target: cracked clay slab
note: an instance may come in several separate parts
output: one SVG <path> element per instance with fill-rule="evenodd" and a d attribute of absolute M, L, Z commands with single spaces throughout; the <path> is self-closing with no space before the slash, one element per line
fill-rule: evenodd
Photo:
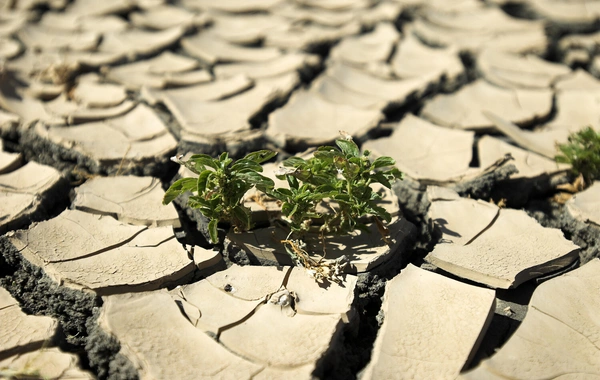
<path fill-rule="evenodd" d="M 522 149 L 492 136 L 486 135 L 480 138 L 478 142 L 479 162 L 481 167 L 488 167 L 507 154 L 510 154 L 513 158 L 512 162 L 519 172 L 511 176 L 512 179 L 523 178 L 534 178 L 545 175 L 550 175 L 566 171 L 571 167 L 567 164 L 559 164 L 554 160 L 532 152 Z"/>
<path fill-rule="evenodd" d="M 330 58 L 334 60 L 340 60 L 347 63 L 357 65 L 365 65 L 371 62 L 383 62 L 387 61 L 391 54 L 395 44 L 400 38 L 399 33 L 391 23 L 379 23 L 372 32 L 358 36 L 351 36 L 343 39 L 339 44 L 332 48 Z"/>
<path fill-rule="evenodd" d="M 197 60 L 165 51 L 156 57 L 131 63 L 108 68 L 106 69 L 108 78 L 124 85 L 129 89 L 138 90 L 143 86 L 154 88 L 163 88 L 175 86 L 186 86 L 209 82 L 213 79 L 207 70 L 199 69 L 199 64 Z"/>
<path fill-rule="evenodd" d="M 457 244 L 450 241 L 439 243 L 425 259 L 439 268 L 454 275 L 496 288 L 507 289 L 516 287 L 526 281 L 564 268 L 571 264 L 578 258 L 579 247 L 565 238 L 560 230 L 542 227 L 524 211 L 511 209 L 500 209 L 497 216 L 489 225 L 481 224 L 482 228 L 476 236 L 466 245 Z M 449 221 L 461 219 L 460 223 L 465 223 L 460 217 L 468 219 L 468 212 L 471 212 L 471 203 L 461 199 L 453 201 L 464 204 L 458 208 L 447 205 L 444 210 L 439 209 L 436 214 L 437 218 Z M 460 224 L 447 223 L 444 227 L 448 234 L 461 235 Z"/>
<path fill-rule="evenodd" d="M 535 55 L 529 55 L 521 56 L 500 51 L 493 49 L 486 49 L 479 56 L 477 60 L 477 67 L 487 81 L 502 87 L 511 88 L 550 88 L 560 77 L 568 75 L 572 71 L 568 66 L 546 61 Z"/>
<path fill-rule="evenodd" d="M 576 219 L 600 227 L 600 181 L 595 181 L 590 187 L 582 192 L 575 194 L 566 204 L 568 212 Z"/>
<path fill-rule="evenodd" d="M 596 259 L 577 269 L 543 283 L 534 292 L 529 303 L 528 311 L 523 321 L 511 337 L 492 357 L 481 362 L 478 367 L 462 376 L 462 380 L 495 379 L 510 379 L 523 378 L 523 374 L 527 374 L 527 379 L 600 379 L 600 358 L 599 351 L 600 323 L 598 319 L 600 308 L 600 260 Z"/>
<path fill-rule="evenodd" d="M 384 116 L 379 110 L 367 110 L 343 104 L 335 104 L 328 101 L 320 94 L 309 91 L 300 90 L 294 93 L 287 104 L 269 115 L 269 124 L 266 134 L 281 145 L 289 144 L 294 145 L 321 145 L 334 141 L 339 135 L 339 131 L 343 130 L 359 140 L 368 134 L 370 130 L 375 129 Z"/>
<path fill-rule="evenodd" d="M 34 215 L 40 211 L 46 197 L 62 188 L 64 181 L 58 171 L 51 167 L 38 164 L 32 161 L 18 169 L 8 173 L 0 175 L 0 233 L 4 233 L 9 229 L 18 228 L 31 221 Z"/>
<path fill-rule="evenodd" d="M 310 367 L 312 372 L 323 354 L 337 344 L 343 325 L 348 322 L 357 278 L 348 274 L 341 284 L 333 283 L 324 288 L 310 277 L 304 269 L 291 267 L 244 267 L 234 266 L 224 271 L 217 273 L 197 283 L 180 287 L 172 291 L 175 300 L 180 302 L 183 313 L 194 326 L 207 333 L 216 335 L 221 343 L 232 352 L 262 366 L 263 370 L 280 371 L 280 376 L 289 378 L 301 367 Z"/>
<path fill-rule="evenodd" d="M 453 46 L 462 51 L 468 51 L 476 53 L 485 48 L 492 48 L 504 51 L 515 52 L 527 52 L 544 53 L 547 48 L 547 38 L 544 31 L 544 25 L 542 21 L 524 20 L 511 17 L 500 9 L 495 7 L 488 7 L 479 2 L 476 6 L 454 11 L 429 9 L 425 15 L 416 19 L 412 26 L 414 32 L 416 36 L 430 46 Z"/>
<path fill-rule="evenodd" d="M 217 78 L 226 78 L 242 74 L 247 76 L 252 79 L 259 79 L 277 76 L 296 71 L 302 72 L 307 70 L 311 71 L 317 68 L 321 62 L 321 58 L 317 55 L 293 52 L 291 52 L 274 59 L 260 63 L 252 62 L 234 63 L 217 65 L 212 69 Z"/>
<path fill-rule="evenodd" d="M 76 189 L 76 196 L 73 202 L 74 208 L 91 213 L 110 215 L 125 223 L 152 226 L 172 226 L 176 228 L 180 226 L 179 218 L 176 210 L 173 205 L 162 205 L 162 200 L 165 193 L 161 186 L 161 182 L 157 178 L 132 176 L 118 176 L 114 177 L 96 177 L 87 181 Z"/>
<path fill-rule="evenodd" d="M 53 380 L 92 380 L 96 378 L 90 373 L 79 368 L 79 358 L 74 354 L 64 352 L 56 347 L 49 348 L 45 347 L 38 350 L 11 356 L 4 359 L 0 359 L 0 372 L 8 374 L 13 374 L 22 376 L 29 375 L 36 379 Z"/>
<path fill-rule="evenodd" d="M 491 111 L 516 124 L 528 124 L 545 117 L 551 112 L 553 93 L 548 89 L 531 90 L 527 89 L 506 89 L 492 85 L 483 80 L 479 80 L 462 88 L 455 93 L 439 95 L 428 101 L 421 112 L 421 116 L 439 125 L 470 130 L 488 130 L 493 128 L 493 123 L 485 117 L 482 111 Z"/>
<path fill-rule="evenodd" d="M 439 48 L 433 48 L 424 44 L 412 33 L 407 33 L 402 40 L 398 42 L 395 53 L 390 63 L 393 71 L 399 78 L 410 78 L 428 76 L 443 75 L 447 83 L 447 87 L 452 88 L 460 83 L 466 75 L 464 67 L 460 59 L 457 49 L 453 47 Z"/>
<path fill-rule="evenodd" d="M 20 354 L 39 349 L 53 339 L 57 329 L 58 322 L 50 317 L 44 316 L 34 316 L 25 314 L 17 302 L 6 289 L 0 287 L 0 369 L 3 360 L 13 355 Z"/>
<path fill-rule="evenodd" d="M 103 170 L 114 172 L 120 169 L 122 174 L 134 170 L 154 170 L 146 164 L 158 164 L 166 162 L 175 149 L 177 143 L 164 124 L 151 108 L 143 104 L 141 104 L 123 116 L 96 122 L 85 123 L 74 126 L 48 126 L 43 123 L 36 124 L 33 131 L 38 137 L 57 145 L 66 150 L 74 151 L 94 161 L 96 168 L 88 168 L 96 173 Z"/>
<path fill-rule="evenodd" d="M 387 282 L 382 307 L 385 317 L 376 339 L 371 360 L 364 372 L 363 379 L 455 379 L 463 367 L 472 359 L 491 321 L 495 308 L 495 291 L 470 285 L 418 268 L 410 264 L 399 275 Z"/>
<path fill-rule="evenodd" d="M 169 379 L 192 380 L 221 378 L 226 379 L 249 379 L 261 370 L 261 366 L 246 360 L 231 352 L 210 336 L 193 325 L 182 313 L 172 296 L 165 290 L 146 293 L 132 293 L 103 297 L 104 302 L 99 322 L 104 331 L 115 336 L 121 344 L 120 353 L 129 359 L 137 369 L 141 379 Z"/>
<path fill-rule="evenodd" d="M 201 33 L 192 37 L 184 38 L 181 43 L 184 50 L 189 54 L 211 65 L 220 62 L 262 62 L 275 59 L 283 55 L 279 49 L 272 47 L 247 47 L 235 45 L 221 39 L 215 35 L 207 33 Z"/>
<path fill-rule="evenodd" d="M 344 269 L 346 273 L 360 273 L 368 271 L 386 262 L 396 255 L 406 255 L 405 246 L 414 232 L 414 226 L 404 218 L 393 217 L 390 223 L 385 226 L 389 229 L 389 245 L 382 238 L 374 222 L 367 225 L 368 232 L 358 230 L 343 236 L 325 236 L 326 261 L 333 261 L 345 255 L 350 261 Z M 281 241 L 286 239 L 288 232 L 281 228 L 275 227 L 268 227 L 238 234 L 229 233 L 227 238 L 251 255 L 255 256 L 260 262 L 275 263 L 281 265 L 292 265 L 292 262 Z M 320 238 L 316 235 L 307 237 L 308 252 L 323 252 L 323 247 Z"/>
<path fill-rule="evenodd" d="M 167 283 L 178 281 L 190 274 L 194 269 L 194 264 L 183 247 L 175 238 L 173 230 L 171 226 L 152 228 L 129 225 L 120 222 L 109 216 L 95 215 L 76 210 L 66 210 L 56 218 L 36 224 L 28 230 L 19 230 L 10 237 L 11 243 L 17 247 L 28 261 L 43 268 L 50 278 L 57 282 L 76 289 L 89 289 L 101 295 L 134 290 L 139 291 L 156 289 Z"/>
<path fill-rule="evenodd" d="M 474 132 L 457 130 L 438 126 L 420 118 L 409 114 L 393 129 L 392 135 L 378 139 L 370 140 L 364 144 L 363 149 L 371 151 L 378 155 L 390 156 L 395 159 L 398 168 L 412 178 L 416 179 L 441 183 L 446 182 L 453 182 L 476 169 L 469 167 L 472 157 L 472 150 L 474 138 Z"/>
<path fill-rule="evenodd" d="M 457 193 L 449 189 L 432 186 L 427 186 L 427 197 L 431 203 L 427 214 L 432 223 L 434 228 L 438 229 L 442 234 L 442 241 L 449 242 L 459 245 L 465 245 L 469 243 L 477 236 L 491 225 L 498 216 L 500 209 L 494 204 L 480 200 L 476 200 L 468 198 L 460 198 Z"/>

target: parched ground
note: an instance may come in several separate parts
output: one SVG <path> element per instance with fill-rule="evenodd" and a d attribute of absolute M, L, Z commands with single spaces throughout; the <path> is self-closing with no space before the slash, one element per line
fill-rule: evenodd
<path fill-rule="evenodd" d="M 583 184 L 554 159 L 557 144 L 587 125 L 600 132 L 600 1 L 527 0 L 0 0 L 0 321 L 0 378 L 97 379 L 600 379 L 600 183 Z M 269 225 L 278 205 L 249 193 L 244 201 L 258 222 L 255 230 L 236 235 L 220 229 L 220 243 L 214 246 L 207 241 L 207 219 L 188 207 L 185 194 L 166 207 L 161 204 L 165 189 L 178 177 L 189 175 L 169 158 L 194 153 L 242 155 L 257 149 L 277 150 L 278 160 L 336 140 L 341 133 L 350 134 L 364 151 L 393 157 L 405 177 L 390 190 L 380 189 L 383 205 L 392 216 L 389 239 L 382 240 L 376 228 L 325 242 L 326 259 L 343 267 L 343 281 L 318 283 L 301 267 L 293 267 L 280 242 L 287 235 L 280 225 Z M 278 162 L 265 163 L 265 174 L 273 176 Z"/>

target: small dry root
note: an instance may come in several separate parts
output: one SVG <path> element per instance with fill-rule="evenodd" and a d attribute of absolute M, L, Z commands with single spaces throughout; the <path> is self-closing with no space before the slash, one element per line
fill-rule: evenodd
<path fill-rule="evenodd" d="M 553 200 L 560 204 L 565 204 L 568 200 L 572 198 L 575 193 L 585 190 L 586 184 L 582 174 L 580 174 L 574 181 L 573 183 L 562 184 L 557 186 L 557 189 L 562 191 L 554 195 Z"/>
<path fill-rule="evenodd" d="M 333 261 L 325 261 L 323 256 L 321 256 L 317 259 L 310 256 L 306 250 L 306 244 L 300 240 L 285 239 L 280 242 L 284 244 L 285 249 L 292 258 L 296 265 L 305 268 L 310 276 L 314 278 L 318 282 L 323 282 L 327 281 L 342 284 L 344 271 L 349 262 L 348 258 L 344 255 Z"/>

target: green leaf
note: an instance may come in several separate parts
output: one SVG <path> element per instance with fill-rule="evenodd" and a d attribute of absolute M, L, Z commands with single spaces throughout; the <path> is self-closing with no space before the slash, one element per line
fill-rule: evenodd
<path fill-rule="evenodd" d="M 244 159 L 252 161 L 259 164 L 269 160 L 270 159 L 277 155 L 277 152 L 272 151 L 268 150 L 262 150 L 250 153 L 243 158 Z"/>
<path fill-rule="evenodd" d="M 368 212 L 383 219 L 387 222 L 390 222 L 391 218 L 391 216 L 387 210 L 380 206 L 373 204 L 371 204 L 369 208 Z"/>
<path fill-rule="evenodd" d="M 346 203 L 350 203 L 351 202 L 351 198 L 350 195 L 346 194 L 337 194 L 331 198 L 337 201 L 341 201 Z"/>
<path fill-rule="evenodd" d="M 166 205 L 173 201 L 176 197 L 183 193 L 187 191 L 193 191 L 196 187 L 197 179 L 193 178 L 183 178 L 174 182 L 166 192 L 164 196 L 162 201 L 163 205 Z"/>
<path fill-rule="evenodd" d="M 231 171 L 245 172 L 250 171 L 258 172 L 262 172 L 263 170 L 262 166 L 254 161 L 245 158 L 243 159 L 237 160 L 231 167 Z"/>
<path fill-rule="evenodd" d="M 197 180 L 197 190 L 199 194 L 203 194 L 207 191 L 206 187 L 207 187 L 208 180 L 210 176 L 213 172 L 209 170 L 205 170 L 201 173 L 200 173 L 199 177 Z"/>
<path fill-rule="evenodd" d="M 274 184 L 273 180 L 258 173 L 250 171 L 251 172 L 237 173 L 237 177 L 246 182 L 258 188 L 265 189 L 273 188 Z"/>
<path fill-rule="evenodd" d="M 299 184 L 298 179 L 291 175 L 286 175 L 286 179 L 290 188 L 293 189 L 297 189 L 299 188 Z"/>
<path fill-rule="evenodd" d="M 299 157 L 292 156 L 294 157 L 290 157 L 282 162 L 283 166 L 290 167 L 298 167 L 303 166 L 307 164 L 307 161 Z"/>
<path fill-rule="evenodd" d="M 211 242 L 212 244 L 216 244 L 218 243 L 218 239 L 217 224 L 218 223 L 217 219 L 211 219 L 208 225 L 208 229 L 210 237 Z"/>
<path fill-rule="evenodd" d="M 284 188 L 278 188 L 274 191 L 284 197 L 290 197 L 290 198 L 294 196 L 293 192 L 291 190 Z"/>
<path fill-rule="evenodd" d="M 336 144 L 342 151 L 346 156 L 357 157 L 361 156 L 360 155 L 359 149 L 358 147 L 352 140 L 348 140 L 338 139 L 337 141 L 336 139 Z"/>
<path fill-rule="evenodd" d="M 391 185 L 390 181 L 386 177 L 383 172 L 375 172 L 372 177 L 374 180 L 374 182 L 378 182 L 380 183 L 389 189 L 391 189 Z"/>
<path fill-rule="evenodd" d="M 203 166 L 208 166 L 216 170 L 219 168 L 217 161 L 208 155 L 204 154 L 195 154 L 197 155 L 192 155 L 188 161 L 189 162 L 193 162 L 197 165 L 195 166 L 198 167 L 198 165 Z"/>
<path fill-rule="evenodd" d="M 373 163 L 373 167 L 376 168 L 391 166 L 395 165 L 395 160 L 390 157 L 386 156 L 381 156 L 383 157 L 378 157 Z"/>
<path fill-rule="evenodd" d="M 251 214 L 249 209 L 241 205 L 237 205 L 233 210 L 233 213 L 236 218 L 241 222 L 242 222 L 245 230 L 247 230 L 251 228 Z"/>

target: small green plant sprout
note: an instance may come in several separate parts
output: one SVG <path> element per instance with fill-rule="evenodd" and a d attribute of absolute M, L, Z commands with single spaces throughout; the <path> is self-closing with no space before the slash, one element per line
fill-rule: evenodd
<path fill-rule="evenodd" d="M 600 134 L 589 126 L 579 131 L 571 134 L 568 138 L 568 142 L 564 144 L 557 144 L 557 149 L 561 152 L 555 158 L 558 163 L 567 163 L 572 166 L 572 170 L 575 175 L 582 175 L 584 179 L 586 186 L 590 185 L 595 180 L 600 178 Z"/>
<path fill-rule="evenodd" d="M 174 182 L 164 195 L 163 204 L 168 204 L 181 194 L 188 191 L 193 192 L 188 201 L 188 206 L 199 210 L 205 217 L 209 218 L 208 228 L 210 239 L 213 244 L 218 243 L 217 226 L 218 221 L 229 222 L 235 230 L 244 231 L 251 228 L 251 212 L 242 202 L 243 197 L 247 191 L 254 187 L 263 192 L 267 192 L 275 186 L 273 180 L 260 174 L 264 170 L 260 164 L 274 157 L 277 153 L 272 151 L 263 150 L 247 154 L 244 158 L 235 161 L 228 157 L 228 153 L 222 153 L 217 159 L 204 154 L 197 154 L 184 161 L 181 156 L 172 157 L 172 160 L 184 166 L 194 173 L 198 175 L 198 178 L 182 178 Z"/>
<path fill-rule="evenodd" d="M 166 193 L 162 203 L 167 204 L 185 191 L 193 192 L 188 204 L 210 219 L 209 226 L 210 238 L 214 244 L 217 240 L 217 221 L 227 221 L 238 231 L 251 229 L 252 224 L 250 210 L 243 205 L 243 197 L 253 186 L 266 196 L 281 202 L 281 220 L 290 232 L 282 243 L 296 265 L 304 267 L 318 280 L 323 279 L 336 280 L 344 260 L 328 263 L 323 260 L 325 254 L 325 235 L 344 235 L 356 230 L 366 230 L 368 221 L 373 220 L 387 244 L 389 232 L 382 221 L 390 222 L 391 216 L 385 209 L 377 204 L 382 196 L 370 186 L 376 182 L 390 189 L 393 182 L 402 178 L 402 174 L 395 166 L 395 160 L 385 156 L 371 160 L 369 151 L 361 152 L 349 135 L 335 141 L 336 146 L 322 146 L 313 151 L 311 158 L 292 157 L 285 160 L 275 174 L 278 179 L 287 181 L 288 187 L 275 188 L 272 180 L 260 174 L 262 170 L 261 163 L 275 156 L 275 152 L 265 150 L 252 153 L 234 163 L 225 152 L 217 160 L 205 155 L 195 155 L 186 161 L 176 158 L 177 162 L 198 174 L 199 178 L 183 178 L 175 182 Z M 307 233 L 315 233 L 320 237 L 324 255 L 317 259 L 308 254 L 305 239 Z"/>

